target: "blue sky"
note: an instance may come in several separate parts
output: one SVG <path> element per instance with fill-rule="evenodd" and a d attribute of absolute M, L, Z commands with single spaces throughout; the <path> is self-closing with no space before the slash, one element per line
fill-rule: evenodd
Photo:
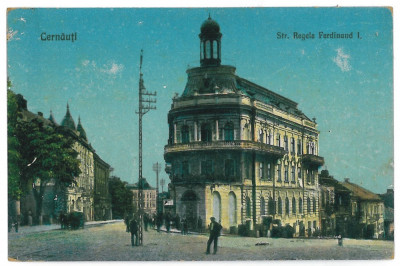
<path fill-rule="evenodd" d="M 291 99 L 300 104 L 298 108 L 311 118 L 315 117 L 320 131 L 320 155 L 325 158 L 327 169 L 339 180 L 346 178 L 375 192 L 382 193 L 393 183 L 393 78 L 392 13 L 386 8 L 263 8 L 143 9 L 20 9 L 9 12 L 7 17 L 8 31 L 12 36 L 7 45 L 8 75 L 13 83 L 13 90 L 24 95 L 32 112 L 42 111 L 48 118 L 50 109 L 60 124 L 65 114 L 67 101 L 76 124 L 79 115 L 89 140 L 99 155 L 115 169 L 113 174 L 130 183 L 138 181 L 138 129 L 137 105 L 140 49 L 144 49 L 143 73 L 146 89 L 157 92 L 157 110 L 149 112 L 144 118 L 144 162 L 143 175 L 155 186 L 155 177 L 152 166 L 157 161 L 164 164 L 163 149 L 168 137 L 167 114 L 175 92 L 182 93 L 186 83 L 186 68 L 199 65 L 199 35 L 201 23 L 210 15 L 220 24 L 222 35 L 222 63 L 236 66 L 238 75 Z M 50 34 L 77 32 L 78 40 L 74 42 L 44 42 L 39 39 L 43 32 Z M 321 32 L 359 33 L 362 39 L 342 40 L 320 40 L 317 34 Z M 291 35 L 295 31 L 301 33 L 315 33 L 316 40 L 294 40 Z M 276 38 L 277 32 L 288 33 L 291 38 L 282 40 Z M 163 170 L 159 178 L 169 179 Z"/>

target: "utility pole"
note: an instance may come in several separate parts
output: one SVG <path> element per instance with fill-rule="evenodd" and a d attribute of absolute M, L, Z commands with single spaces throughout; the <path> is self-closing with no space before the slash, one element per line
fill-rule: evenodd
<path fill-rule="evenodd" d="M 161 166 L 157 161 L 154 165 L 153 163 L 153 171 L 157 172 L 156 173 L 156 211 L 158 215 L 159 209 L 159 174 L 161 170 Z"/>
<path fill-rule="evenodd" d="M 156 92 L 152 93 L 147 91 L 144 86 L 142 69 L 143 55 L 143 50 L 141 50 L 140 59 L 140 68 L 139 91 L 139 110 L 135 112 L 139 117 L 139 183 L 138 181 L 139 187 L 139 208 L 138 212 L 139 216 L 138 226 L 139 230 L 139 245 L 143 245 L 143 217 L 144 213 L 143 206 L 143 189 L 142 168 L 142 119 L 145 114 L 151 110 L 155 110 L 157 108 L 152 103 L 156 103 L 156 100 L 151 98 L 156 96 Z M 148 96 L 145 99 L 144 96 Z"/>

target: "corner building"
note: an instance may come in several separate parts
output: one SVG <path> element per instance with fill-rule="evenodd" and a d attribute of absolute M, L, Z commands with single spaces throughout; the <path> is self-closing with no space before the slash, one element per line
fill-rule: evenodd
<path fill-rule="evenodd" d="M 249 230 L 258 230 L 266 220 L 277 222 L 284 226 L 288 224 L 295 228 L 296 235 L 304 233 L 309 234 L 320 227 L 318 208 L 319 197 L 318 188 L 318 169 L 325 161 L 318 155 L 318 142 L 319 134 L 316 123 L 310 119 L 297 108 L 297 103 L 235 74 L 236 67 L 221 64 L 221 35 L 218 23 L 209 17 L 201 26 L 200 41 L 200 67 L 195 67 L 187 70 L 188 78 L 186 86 L 182 94 L 174 98 L 168 116 L 169 136 L 164 155 L 167 166 L 166 170 L 171 180 L 170 188 L 177 213 L 188 220 L 189 227 L 196 228 L 196 222 L 200 216 L 204 226 L 208 224 L 210 217 L 214 216 L 222 225 L 225 232 L 236 232 L 240 224 L 246 225 Z M 270 224 L 267 229 L 272 229 Z"/>

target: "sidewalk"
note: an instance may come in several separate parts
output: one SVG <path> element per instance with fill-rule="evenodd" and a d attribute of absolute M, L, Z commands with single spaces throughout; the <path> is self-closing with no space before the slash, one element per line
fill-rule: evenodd
<path fill-rule="evenodd" d="M 11 234 L 22 234 L 40 232 L 55 230 L 57 230 L 61 229 L 61 225 L 59 224 L 52 224 L 50 225 L 44 225 L 24 226 L 20 226 L 18 229 L 18 233 L 16 233 L 14 228 L 12 228 L 11 232 L 8 233 Z M 90 227 L 99 226 L 105 224 L 109 224 L 114 223 L 123 222 L 123 220 L 108 220 L 106 221 L 95 221 L 85 222 L 85 227 Z"/>

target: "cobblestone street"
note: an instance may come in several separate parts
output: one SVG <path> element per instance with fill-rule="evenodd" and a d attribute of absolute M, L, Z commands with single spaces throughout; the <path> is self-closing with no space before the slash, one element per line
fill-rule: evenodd
<path fill-rule="evenodd" d="M 32 261 L 114 261 L 156 260 L 160 261 L 171 260 L 187 261 L 198 260 L 253 260 L 334 259 L 390 259 L 393 255 L 394 243 L 389 241 L 371 240 L 357 240 L 345 239 L 342 247 L 338 247 L 336 239 L 282 239 L 260 238 L 248 238 L 232 236 L 220 236 L 219 241 L 219 249 L 216 255 L 205 255 L 207 235 L 183 235 L 176 233 L 157 232 L 153 230 L 144 233 L 144 246 L 134 247 L 130 246 L 130 234 L 126 232 L 123 222 L 119 222 L 73 231 L 57 230 L 27 233 L 9 233 L 9 260 Z"/>

